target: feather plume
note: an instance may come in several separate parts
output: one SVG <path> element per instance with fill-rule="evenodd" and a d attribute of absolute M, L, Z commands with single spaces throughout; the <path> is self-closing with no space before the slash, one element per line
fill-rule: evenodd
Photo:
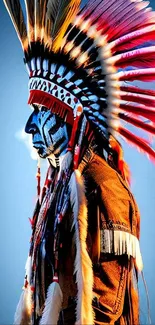
<path fill-rule="evenodd" d="M 27 324 L 28 325 L 32 325 L 31 314 L 32 310 L 31 299 L 31 290 L 29 285 L 27 288 L 24 288 L 22 294 L 21 294 L 19 302 L 17 306 L 14 318 L 14 325 L 23 325 Z"/>
<path fill-rule="evenodd" d="M 42 317 L 39 323 L 39 325 L 46 325 L 53 324 L 57 324 L 59 317 L 59 312 L 60 314 L 62 304 L 63 296 L 60 286 L 57 282 L 52 282 L 48 288 L 47 293 L 47 297 L 45 302 L 45 306 L 43 312 Z"/>
<path fill-rule="evenodd" d="M 27 39 L 27 33 L 22 10 L 19 0 L 3 0 L 6 7 L 10 16 L 16 31 L 20 41 L 21 41 L 23 47 L 24 47 Z"/>
<path fill-rule="evenodd" d="M 86 324 L 94 324 L 94 318 L 92 306 L 92 302 L 93 294 L 92 290 L 93 286 L 93 278 L 92 263 L 87 251 L 86 243 L 87 231 L 87 204 L 85 194 L 85 190 L 83 180 L 79 170 L 75 170 L 72 174 L 69 185 L 71 205 L 73 210 L 73 220 L 74 218 L 73 224 L 75 227 L 76 256 L 75 261 L 75 270 L 77 282 L 78 291 L 77 310 L 77 324 L 83 325 Z"/>

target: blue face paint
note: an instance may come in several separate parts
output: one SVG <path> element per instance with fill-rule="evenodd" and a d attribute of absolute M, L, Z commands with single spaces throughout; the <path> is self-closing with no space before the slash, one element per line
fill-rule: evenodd
<path fill-rule="evenodd" d="M 67 148 L 68 142 L 68 135 L 66 123 L 59 117 L 51 112 L 50 110 L 45 107 L 38 108 L 40 107 L 34 105 L 34 111 L 30 116 L 25 127 L 25 132 L 32 135 L 32 140 L 33 146 L 37 151 L 41 158 L 45 158 L 52 154 L 58 157 L 65 153 Z"/>

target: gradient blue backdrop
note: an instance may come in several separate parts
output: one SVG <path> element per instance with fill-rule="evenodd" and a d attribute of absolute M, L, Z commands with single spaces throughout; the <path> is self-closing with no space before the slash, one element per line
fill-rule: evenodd
<path fill-rule="evenodd" d="M 1 156 L 0 165 L 0 263 L 0 324 L 12 324 L 14 312 L 20 295 L 24 277 L 24 268 L 29 246 L 29 240 L 31 233 L 28 217 L 31 217 L 34 206 L 36 191 L 35 172 L 36 174 L 36 161 L 32 160 L 28 151 L 24 144 L 15 138 L 15 133 L 24 126 L 27 119 L 31 111 L 27 104 L 27 97 L 28 93 L 27 88 L 28 77 L 22 60 L 23 56 L 20 44 L 8 15 L 1 0 L 0 7 L 0 108 L 0 152 Z M 141 214 L 141 247 L 144 263 L 144 272 L 148 287 L 151 307 L 152 324 L 155 324 L 155 255 L 154 251 L 155 247 L 155 167 L 147 158 L 125 145 L 125 155 L 127 160 L 131 167 L 133 179 L 132 188 L 140 208 Z M 141 309 L 141 319 L 143 324 L 148 324 L 147 317 L 147 309 L 146 296 L 142 282 L 140 279 Z M 151 5 L 155 8 L 155 0 L 151 0 Z"/>

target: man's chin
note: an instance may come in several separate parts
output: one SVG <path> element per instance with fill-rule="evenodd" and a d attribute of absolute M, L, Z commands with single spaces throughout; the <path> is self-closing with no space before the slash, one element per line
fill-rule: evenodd
<path fill-rule="evenodd" d="M 49 156 L 49 152 L 48 154 L 43 148 L 41 148 L 37 150 L 37 152 L 40 157 L 40 158 L 44 159 L 48 157 Z"/>

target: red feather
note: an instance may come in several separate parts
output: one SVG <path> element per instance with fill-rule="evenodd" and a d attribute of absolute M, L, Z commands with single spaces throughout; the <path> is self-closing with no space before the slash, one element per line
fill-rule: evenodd
<path fill-rule="evenodd" d="M 154 67 L 155 57 L 155 46 L 148 46 L 150 47 L 146 47 L 138 49 L 132 51 L 128 51 L 124 53 L 114 56 L 113 59 L 114 63 L 117 68 L 123 68 L 129 66 L 133 66 L 143 68 L 141 67 L 146 67 L 151 68 L 149 67 Z"/>
<path fill-rule="evenodd" d="M 122 100 L 127 101 L 143 104 L 145 105 L 145 104 L 150 106 L 155 107 L 155 98 L 154 96 L 150 96 L 145 94 L 138 94 L 134 93 L 126 92 L 121 91 L 119 95 Z"/>
<path fill-rule="evenodd" d="M 131 85 L 127 86 L 129 85 L 125 86 L 124 85 L 120 87 L 120 90 L 127 92 L 142 94 L 142 95 L 145 94 L 150 96 L 154 96 L 155 98 L 155 90 L 145 89 L 139 88 L 135 86 L 129 86 Z"/>
<path fill-rule="evenodd" d="M 89 1 L 82 11 L 80 12 L 85 20 L 89 18 L 91 19 L 91 25 L 98 23 L 97 30 L 103 33 L 107 33 L 108 40 L 116 39 L 116 37 L 120 37 L 125 34 L 135 30 L 137 28 L 143 27 L 147 25 L 152 17 L 146 8 L 148 6 L 148 2 L 131 2 L 130 0 L 122 1 L 123 0 L 100 1 L 95 1 Z"/>
<path fill-rule="evenodd" d="M 112 52 L 118 52 L 132 48 L 138 46 L 144 42 L 152 40 L 155 40 L 155 25 L 150 25 L 146 27 L 135 30 L 137 31 L 131 32 L 119 38 L 115 41 L 113 41 L 111 45 L 112 49 Z"/>
<path fill-rule="evenodd" d="M 144 153 L 148 155 L 151 160 L 155 163 L 155 151 L 149 146 L 145 140 L 139 137 L 134 135 L 134 134 L 122 127 L 118 127 L 120 128 L 117 130 L 121 136 L 122 136 L 130 143 L 134 145 Z"/>
<path fill-rule="evenodd" d="M 136 39 L 136 38 L 132 40 L 129 40 L 129 42 L 127 42 L 121 45 L 116 46 L 113 48 L 112 49 L 112 54 L 116 53 L 117 52 L 123 52 L 129 50 L 133 48 L 135 48 L 145 43 L 145 42 L 152 41 L 152 42 L 155 41 L 155 31 L 151 31 L 153 32 L 150 32 L 143 36 L 140 36 L 140 37 Z"/>
<path fill-rule="evenodd" d="M 136 80 L 145 81 L 154 81 L 155 79 L 155 68 L 149 68 L 145 69 L 137 69 L 128 71 L 120 72 L 116 73 L 118 80 L 122 81 L 126 81 L 128 80 L 132 81 Z"/>
<path fill-rule="evenodd" d="M 108 41 L 111 41 L 121 36 L 125 35 L 125 34 L 133 31 L 137 28 L 144 27 L 149 21 L 149 17 L 148 12 L 141 11 L 137 12 L 137 10 L 133 9 L 130 11 L 125 15 L 122 18 L 121 24 L 117 24 L 113 26 L 111 26 L 111 30 L 108 31 Z"/>
<path fill-rule="evenodd" d="M 148 107 L 141 105 L 136 106 L 131 104 L 120 104 L 120 107 L 119 108 L 124 111 L 127 112 L 137 115 L 144 117 L 155 123 L 155 110 L 151 109 Z"/>
<path fill-rule="evenodd" d="M 149 124 L 145 124 L 142 120 L 141 122 L 140 120 L 133 117 L 128 116 L 122 113 L 119 113 L 119 118 L 139 128 L 143 129 L 143 130 L 152 134 L 155 135 L 155 127 Z"/>

